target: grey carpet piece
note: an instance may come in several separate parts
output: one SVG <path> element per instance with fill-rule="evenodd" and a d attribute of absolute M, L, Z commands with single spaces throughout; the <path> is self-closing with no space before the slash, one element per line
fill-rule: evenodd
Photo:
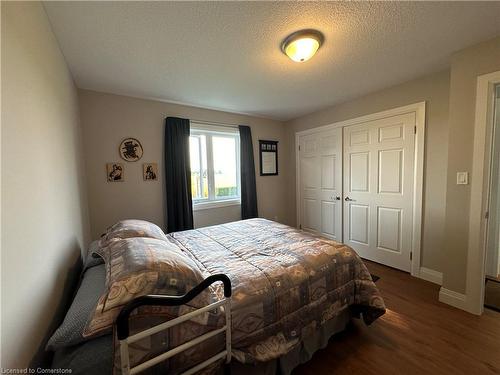
<path fill-rule="evenodd" d="M 84 274 L 80 287 L 61 325 L 55 332 L 49 340 L 46 347 L 47 350 L 55 350 L 80 343 L 85 340 L 82 336 L 83 330 L 92 311 L 96 307 L 98 299 L 104 290 L 105 284 L 105 269 L 104 265 L 100 265 L 88 269 Z"/>

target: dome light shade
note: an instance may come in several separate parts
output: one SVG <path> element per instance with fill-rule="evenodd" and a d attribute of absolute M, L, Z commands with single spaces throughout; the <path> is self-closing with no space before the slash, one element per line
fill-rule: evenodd
<path fill-rule="evenodd" d="M 322 33 L 316 30 L 310 29 L 302 30 L 295 32 L 290 35 L 282 42 L 281 49 L 289 58 L 296 62 L 304 62 L 310 59 L 317 51 L 321 46 L 324 40 L 324 37 Z"/>

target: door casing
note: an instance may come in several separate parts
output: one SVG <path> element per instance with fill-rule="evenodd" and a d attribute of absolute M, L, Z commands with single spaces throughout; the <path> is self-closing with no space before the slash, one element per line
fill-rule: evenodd
<path fill-rule="evenodd" d="M 425 122 L 426 102 L 417 103 L 371 114 L 314 128 L 302 131 L 296 133 L 295 140 L 296 168 L 296 218 L 297 226 L 301 226 L 300 195 L 300 167 L 299 138 L 304 135 L 340 128 L 403 114 L 415 113 L 415 142 L 413 188 L 413 222 L 411 251 L 412 255 L 411 262 L 411 276 L 420 277 L 421 242 L 422 222 L 424 156 L 425 128 Z"/>
<path fill-rule="evenodd" d="M 468 245 L 467 258 L 466 289 L 461 301 L 454 301 L 446 298 L 442 287 L 440 293 L 440 300 L 477 315 L 481 315 L 484 310 L 484 289 L 487 233 L 488 219 L 487 211 L 489 207 L 491 175 L 490 169 L 492 144 L 494 96 L 494 86 L 500 83 L 500 71 L 477 76 L 476 101 L 473 146 L 473 155 L 471 175 L 475 177 L 471 179 L 470 198 Z"/>

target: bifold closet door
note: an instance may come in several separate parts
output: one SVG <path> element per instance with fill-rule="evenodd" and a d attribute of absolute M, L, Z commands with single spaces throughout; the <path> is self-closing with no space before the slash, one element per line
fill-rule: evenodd
<path fill-rule="evenodd" d="M 415 136 L 414 132 L 416 121 L 415 112 L 350 126 L 344 128 L 344 187 L 344 242 L 356 250 L 361 257 L 410 272 L 411 262 L 410 258 L 412 240 Z"/>
<path fill-rule="evenodd" d="M 300 198 L 299 203 L 300 221 L 302 229 L 318 233 L 324 236 L 342 242 L 342 138 L 342 131 L 341 128 L 299 137 L 299 180 Z"/>

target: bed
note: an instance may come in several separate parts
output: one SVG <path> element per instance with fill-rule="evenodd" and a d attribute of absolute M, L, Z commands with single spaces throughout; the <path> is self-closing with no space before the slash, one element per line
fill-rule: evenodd
<path fill-rule="evenodd" d="M 145 224 L 157 239 L 113 239 L 113 246 L 123 248 L 122 243 L 129 242 L 127 248 L 106 257 L 106 241 L 94 242 L 89 252 L 98 254 L 101 258 L 88 257 L 80 288 L 64 321 L 49 342 L 48 349 L 55 351 L 53 368 L 71 368 L 73 374 L 120 373 L 120 356 L 115 324 L 116 314 L 124 306 L 119 304 L 107 311 L 116 312 L 110 316 L 96 313 L 104 310 L 101 305 L 111 302 L 109 280 L 118 272 L 126 272 L 140 264 L 142 253 L 151 254 L 150 248 L 163 241 L 179 250 L 193 269 L 197 268 L 204 278 L 217 274 L 227 275 L 232 283 L 231 310 L 231 372 L 236 373 L 289 374 L 295 367 L 311 358 L 315 351 L 326 346 L 331 335 L 343 330 L 352 317 L 361 318 L 369 325 L 385 312 L 384 303 L 366 267 L 354 250 L 344 245 L 288 226 L 263 219 L 251 219 L 164 235 L 159 228 L 150 223 Z M 138 363 L 224 324 L 222 311 L 212 311 L 179 327 L 147 340 L 132 348 L 131 358 Z M 223 298 L 223 286 L 215 283 L 189 307 L 171 307 L 145 306 L 138 309 L 130 323 L 132 331 L 137 332 L 177 317 L 203 305 Z M 214 337 L 205 343 L 150 369 L 151 373 L 178 373 L 183 371 L 224 348 L 224 337 Z M 220 371 L 219 362 L 204 369 L 207 373 Z M 174 290 L 181 294 L 193 286 L 194 281 Z M 130 282 L 118 294 L 121 302 L 124 289 L 130 292 Z M 169 283 L 163 294 L 172 293 L 172 282 Z M 140 295 L 142 290 L 129 296 L 128 302 Z M 130 257 L 128 266 L 123 254 Z M 136 268 L 129 273 L 137 275 Z M 159 285 L 156 276 L 155 287 Z"/>

